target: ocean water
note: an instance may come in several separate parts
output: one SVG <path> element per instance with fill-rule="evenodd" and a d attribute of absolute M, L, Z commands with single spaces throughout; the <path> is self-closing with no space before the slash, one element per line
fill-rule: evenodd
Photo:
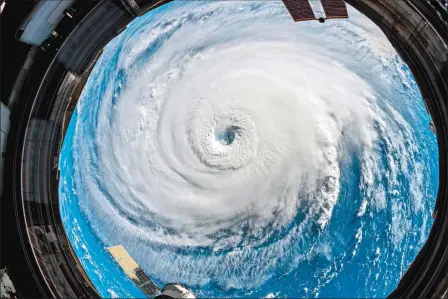
<path fill-rule="evenodd" d="M 384 297 L 391 292 L 424 243 L 430 229 L 438 182 L 438 156 L 436 138 L 429 128 L 430 119 L 412 74 L 379 29 L 363 15 L 349 7 L 349 20 L 294 23 L 280 1 L 203 2 L 171 2 L 135 20 L 109 44 L 93 69 L 68 128 L 60 158 L 60 191 L 61 213 L 69 239 L 93 283 L 102 297 L 145 297 L 114 262 L 104 248 L 121 243 L 147 274 L 160 286 L 168 282 L 180 282 L 191 288 L 198 297 Z"/>

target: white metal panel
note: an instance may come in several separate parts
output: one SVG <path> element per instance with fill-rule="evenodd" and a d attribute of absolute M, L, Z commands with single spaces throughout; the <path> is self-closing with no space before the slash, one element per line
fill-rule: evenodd
<path fill-rule="evenodd" d="M 7 133 L 9 130 L 9 126 L 10 122 L 9 119 L 10 111 L 8 107 L 2 102 L 0 102 L 1 104 L 0 109 L 1 113 L 1 117 L 0 121 L 1 125 L 1 129 L 2 133 L 4 131 Z"/>
<path fill-rule="evenodd" d="M 23 32 L 20 38 L 20 40 L 26 43 L 37 46 L 41 45 L 44 40 L 49 37 L 52 32 L 61 19 L 64 17 L 63 11 L 71 6 L 74 0 L 53 0 L 49 1 L 40 1 L 34 8 L 22 26 Z"/>
<path fill-rule="evenodd" d="M 0 163 L 0 195 L 2 195 L 3 191 L 3 176 L 4 158 L 4 154 L 6 150 L 7 140 L 10 124 L 9 115 L 10 117 L 10 111 L 8 107 L 1 102 L 0 103 L 0 126 L 1 124 L 0 137 L 1 156 Z"/>
<path fill-rule="evenodd" d="M 48 18 L 47 22 L 54 25 L 57 25 L 61 19 L 62 19 L 64 10 L 70 7 L 73 1 L 71 0 L 64 0 L 59 3 L 59 4 L 54 10 L 53 12 Z"/>

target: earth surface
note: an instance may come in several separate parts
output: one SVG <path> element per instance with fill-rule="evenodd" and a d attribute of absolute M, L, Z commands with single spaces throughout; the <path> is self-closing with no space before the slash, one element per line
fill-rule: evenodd
<path fill-rule="evenodd" d="M 429 128 L 430 118 L 411 72 L 376 25 L 349 6 L 349 19 L 294 23 L 281 1 L 244 1 L 190 2 L 174 1 L 139 17 L 105 47 L 84 88 L 66 135 L 60 159 L 60 209 L 66 231 L 77 255 L 93 283 L 102 297 L 144 297 L 143 293 L 130 281 L 107 252 L 106 247 L 122 244 L 145 272 L 160 286 L 168 282 L 182 282 L 200 297 L 384 297 L 391 292 L 424 243 L 432 224 L 431 217 L 438 185 L 438 156 L 436 138 Z"/>

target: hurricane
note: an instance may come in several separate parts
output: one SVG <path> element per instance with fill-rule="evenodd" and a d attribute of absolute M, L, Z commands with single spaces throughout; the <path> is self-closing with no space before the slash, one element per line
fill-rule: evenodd
<path fill-rule="evenodd" d="M 181 282 L 192 288 L 199 297 L 261 296 L 282 297 L 357 297 L 384 297 L 392 290 L 425 241 L 432 223 L 431 216 L 437 190 L 437 148 L 435 136 L 429 129 L 430 119 L 412 74 L 381 31 L 368 19 L 349 6 L 349 20 L 294 23 L 282 3 L 274 1 L 208 2 L 172 2 L 139 17 L 105 47 L 90 76 L 80 98 L 64 143 L 60 192 L 62 200 L 80 208 L 76 216 L 62 206 L 61 211 L 69 237 L 86 269 L 95 262 L 87 245 L 69 228 L 74 219 L 85 222 L 83 234 L 91 234 L 102 248 L 122 243 L 144 271 L 157 282 Z M 101 295 L 126 294 L 110 290 Z M 98 275 L 98 265 L 95 271 L 87 270 L 89 276 Z"/>

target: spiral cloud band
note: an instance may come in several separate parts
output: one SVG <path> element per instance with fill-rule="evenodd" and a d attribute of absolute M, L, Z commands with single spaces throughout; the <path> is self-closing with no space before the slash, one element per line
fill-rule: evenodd
<path fill-rule="evenodd" d="M 124 244 L 148 275 L 162 281 L 178 281 L 201 288 L 213 282 L 224 290 L 246 290 L 261 286 L 270 279 L 291 273 L 313 256 L 326 253 L 322 241 L 332 222 L 335 205 L 352 200 L 355 211 L 340 217 L 362 222 L 368 210 L 371 218 L 389 208 L 387 236 L 398 248 L 408 241 L 402 231 L 413 230 L 413 222 L 405 219 L 411 215 L 426 220 L 428 213 L 424 197 L 433 192 L 425 186 L 428 151 L 417 147 L 419 135 L 412 126 L 425 113 L 421 102 L 417 112 L 404 112 L 412 101 L 422 101 L 411 75 L 380 31 L 351 8 L 349 21 L 293 23 L 281 2 L 243 2 L 177 3 L 140 17 L 107 47 L 95 67 L 77 106 L 78 113 L 73 141 L 74 181 L 78 202 L 95 234 L 106 245 Z M 356 241 L 353 256 L 362 240 L 363 228 L 370 225 L 362 223 L 352 236 Z M 328 276 L 311 292 L 317 295 Z M 335 263 L 330 272 L 342 272 Z M 350 196 L 349 189 L 357 190 L 358 196 Z"/>

